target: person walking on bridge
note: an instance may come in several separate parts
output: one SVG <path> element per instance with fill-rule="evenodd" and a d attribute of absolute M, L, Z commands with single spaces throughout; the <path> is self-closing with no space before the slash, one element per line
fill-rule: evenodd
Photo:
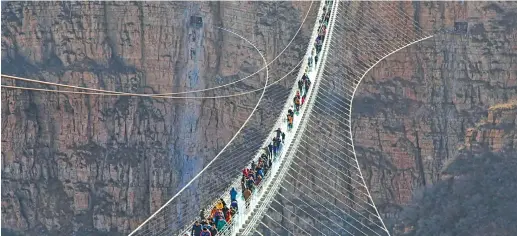
<path fill-rule="evenodd" d="M 195 222 L 191 230 L 191 235 L 193 236 L 200 235 L 202 230 L 202 227 L 199 221 L 195 221 Z"/>
<path fill-rule="evenodd" d="M 244 197 L 246 202 L 246 207 L 248 207 L 250 198 L 252 193 L 251 194 L 251 190 L 248 188 L 246 188 L 243 194 Z"/>
<path fill-rule="evenodd" d="M 247 177 L 249 174 L 249 169 L 248 168 L 244 168 L 242 174 L 243 172 L 243 176 Z"/>
<path fill-rule="evenodd" d="M 311 72 L 312 72 L 313 57 L 312 52 L 311 53 L 308 58 L 308 71 Z"/>
<path fill-rule="evenodd" d="M 322 41 L 324 41 L 326 33 L 326 26 L 324 25 L 322 25 L 321 29 L 320 34 Z"/>
<path fill-rule="evenodd" d="M 279 129 L 275 130 L 276 136 L 278 138 L 282 137 L 281 136 L 281 132 L 282 134 L 281 128 L 277 128 Z"/>
<path fill-rule="evenodd" d="M 321 38 L 319 35 L 316 40 L 315 47 L 316 45 L 316 54 L 318 55 L 320 52 L 322 48 L 322 43 Z M 317 62 L 317 56 L 316 58 L 316 64 Z"/>
<path fill-rule="evenodd" d="M 302 77 L 302 83 L 306 83 L 304 82 L 309 78 L 307 74 L 305 72 L 304 75 Z M 299 90 L 302 91 L 302 89 Z"/>
<path fill-rule="evenodd" d="M 277 156 L 281 151 L 281 147 L 282 149 L 281 144 L 281 142 L 280 137 L 277 137 L 276 139 L 275 137 L 274 146 L 278 147 L 277 148 Z"/>
<path fill-rule="evenodd" d="M 205 209 L 203 209 L 200 211 L 200 216 L 199 214 L 201 221 L 202 219 L 202 221 L 206 219 L 205 214 Z"/>
<path fill-rule="evenodd" d="M 298 112 L 299 112 L 300 102 L 300 98 L 299 96 L 295 96 L 294 100 L 295 106 L 295 111 Z"/>
<path fill-rule="evenodd" d="M 231 202 L 236 201 L 237 197 L 237 193 L 238 194 L 234 187 L 233 186 L 230 192 L 230 194 Z"/>
<path fill-rule="evenodd" d="M 288 130 L 291 130 L 293 127 L 293 116 L 292 114 L 288 114 Z"/>
<path fill-rule="evenodd" d="M 238 204 L 237 200 L 235 200 L 231 202 L 231 208 L 229 209 L 238 209 Z"/>
<path fill-rule="evenodd" d="M 271 142 L 268 146 L 269 151 L 270 155 L 271 158 L 274 154 L 273 151 L 273 145 Z"/>
<path fill-rule="evenodd" d="M 299 92 L 300 91 L 302 91 L 303 85 L 303 80 L 299 80 L 298 83 Z"/>
<path fill-rule="evenodd" d="M 218 221 L 216 225 L 217 225 L 217 228 L 219 231 L 223 229 L 225 225 L 226 227 L 227 223 L 224 217 L 222 216 L 220 216 Z"/>
<path fill-rule="evenodd" d="M 282 133 L 281 128 L 279 128 L 274 132 L 276 132 L 276 136 L 278 143 L 278 151 L 280 152 L 282 148 L 281 143 L 281 139 Z"/>
<path fill-rule="evenodd" d="M 269 149 L 267 146 L 263 148 L 264 154 L 265 155 L 267 156 L 265 157 L 269 157 L 270 156 Z"/>
<path fill-rule="evenodd" d="M 304 74 L 302 78 L 303 89 L 300 89 L 300 90 L 302 94 L 306 94 L 306 90 L 305 86 L 307 82 L 308 79 L 309 81 L 309 78 L 307 74 Z"/>
<path fill-rule="evenodd" d="M 311 84 L 311 82 L 309 78 L 307 78 L 307 80 L 305 82 L 305 94 L 307 94 L 310 86 Z"/>
<path fill-rule="evenodd" d="M 200 233 L 199 235 L 202 236 L 212 236 L 211 232 L 205 227 Z"/>
<path fill-rule="evenodd" d="M 213 222 L 210 229 L 211 236 L 216 236 L 218 232 L 218 231 L 216 226 Z"/>
<path fill-rule="evenodd" d="M 275 157 L 279 155 L 278 154 L 280 150 L 279 142 L 279 138 L 274 137 L 273 139 L 273 143 L 274 155 Z"/>

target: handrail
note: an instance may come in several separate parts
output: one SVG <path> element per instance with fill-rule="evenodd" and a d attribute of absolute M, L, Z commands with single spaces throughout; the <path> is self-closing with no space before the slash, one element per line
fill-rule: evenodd
<path fill-rule="evenodd" d="M 266 206 L 272 201 L 272 198 L 278 190 L 279 186 L 283 179 L 283 177 L 287 171 L 288 167 L 292 161 L 295 154 L 294 152 L 289 153 L 289 151 L 296 150 L 298 145 L 299 145 L 300 139 L 295 139 L 293 146 L 289 147 L 288 154 L 284 167 L 277 178 L 271 190 L 268 194 L 266 198 L 257 213 L 252 219 L 245 229 L 242 235 L 248 235 L 255 226 L 264 213 L 267 208 Z M 320 60 L 320 64 L 317 65 L 318 69 L 314 84 L 309 92 L 310 93 L 318 94 L 319 82 L 323 72 L 327 57 L 327 49 L 329 44 L 330 44 L 333 28 L 332 26 L 335 19 L 336 10 L 338 5 L 336 2 L 333 2 L 331 14 L 327 30 L 328 34 L 325 38 L 324 44 L 321 51 L 321 55 L 323 55 Z M 314 99 L 308 101 L 306 108 L 306 112 L 303 113 L 300 121 L 303 121 L 311 111 L 314 104 Z M 300 122 L 300 126 L 298 128 L 302 134 L 307 123 L 305 122 Z M 264 202 L 269 202 L 265 205 Z"/>
<path fill-rule="evenodd" d="M 292 98 L 295 96 L 298 89 L 297 82 L 303 75 L 307 66 L 307 58 L 312 52 L 315 37 L 313 36 L 317 35 L 320 24 L 318 22 L 323 15 L 324 1 L 326 0 L 321 0 L 322 4 L 320 6 L 316 20 L 317 20 L 308 44 L 307 50 L 303 60 L 302 65 L 298 73 L 297 78 L 284 106 L 283 111 L 267 137 L 262 146 L 267 146 L 276 135 L 274 131 L 276 130 L 284 124 L 284 118 L 287 114 L 287 111 L 291 105 Z M 242 192 L 240 183 L 241 181 L 241 175 L 238 176 L 221 195 L 214 200 L 209 206 L 214 206 L 219 199 L 225 200 L 225 202 L 229 202 L 229 193 L 232 188 L 235 188 L 239 193 Z M 261 184 L 255 189 L 256 191 L 251 195 L 252 201 L 256 195 L 262 188 L 271 174 L 271 169 L 268 175 L 262 179 Z M 227 235 L 228 230 L 234 227 L 228 227 L 233 225 L 237 220 L 232 218 L 232 222 L 223 228 L 217 235 Z M 253 161 L 257 162 L 262 153 L 262 148 L 260 148 L 251 160 L 246 166 L 250 166 Z M 192 225 L 187 225 L 180 231 L 182 235 L 188 232 Z M 209 215 L 211 211 L 205 211 L 205 217 Z M 283 144 L 279 156 L 283 153 L 284 149 Z M 273 163 L 272 169 L 278 159 L 275 159 Z M 311 2 L 311 6 L 309 7 L 309 11 L 312 6 L 313 2 Z M 236 216 L 240 214 L 240 212 L 236 212 Z"/>
<path fill-rule="evenodd" d="M 299 71 L 298 75 L 287 101 L 284 106 L 284 111 L 278 119 L 274 126 L 273 126 L 269 136 L 265 141 L 265 145 L 269 143 L 271 139 L 275 136 L 274 132 L 278 126 L 283 126 L 285 122 L 285 116 L 292 102 L 289 102 L 298 89 L 297 82 L 303 75 L 307 66 L 308 58 L 312 53 L 314 44 L 314 40 L 317 36 L 323 21 L 323 17 L 327 13 L 323 10 L 325 3 L 321 4 L 317 14 L 316 23 L 313 29 L 312 35 L 307 47 L 306 56 L 304 56 L 302 68 Z M 271 170 L 277 166 L 278 166 L 277 162 L 281 161 L 282 155 L 287 148 L 283 147 L 279 154 L 280 158 L 274 159 L 271 169 L 254 191 L 249 202 L 246 204 L 246 208 L 251 204 L 257 201 L 258 197 L 256 196 L 260 193 L 270 180 L 271 176 L 273 175 Z M 242 215 L 242 208 L 235 215 L 230 224 L 226 225 L 222 230 L 218 232 L 218 235 L 232 235 L 236 232 L 234 225 Z M 241 178 L 236 178 L 236 179 L 221 196 L 222 200 L 228 201 L 230 197 L 228 193 L 232 187 L 235 187 L 238 192 L 242 192 L 240 182 Z M 260 149 L 253 160 L 257 161 L 260 157 L 262 153 L 262 149 Z M 219 198 L 217 198 L 212 205 L 214 205 Z M 208 210 L 205 215 L 209 215 Z M 251 209 L 245 212 L 249 213 Z M 315 68 L 317 65 L 313 65 Z"/>

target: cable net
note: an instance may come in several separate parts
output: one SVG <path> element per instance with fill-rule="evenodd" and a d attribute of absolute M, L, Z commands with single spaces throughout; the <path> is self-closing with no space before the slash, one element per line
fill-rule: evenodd
<path fill-rule="evenodd" d="M 275 62 L 269 66 L 268 71 L 261 72 L 260 77 L 269 76 L 269 84 L 287 75 L 283 81 L 267 88 L 256 110 L 249 120 L 236 137 L 216 159 L 208 160 L 213 162 L 187 188 L 169 202 L 131 235 L 169 235 L 182 233 L 191 228 L 194 221 L 200 218 L 201 209 L 205 208 L 209 210 L 222 195 L 228 195 L 230 186 L 240 175 L 243 168 L 249 165 L 251 161 L 261 149 L 265 141 L 282 111 L 286 100 L 290 100 L 289 95 L 298 71 L 299 66 L 287 66 L 289 61 L 302 61 L 304 50 L 299 50 L 298 45 L 306 45 L 308 40 L 303 31 L 297 34 L 285 35 L 284 37 L 294 38 L 292 43 Z M 297 18 L 302 20 L 306 17 L 306 22 L 314 22 L 314 10 L 318 7 L 312 6 L 310 12 L 301 13 Z M 272 55 L 270 59 L 277 55 Z M 265 81 L 262 77 L 260 81 Z"/>
<path fill-rule="evenodd" d="M 374 203 L 375 199 L 371 196 L 360 168 L 373 163 L 363 163 L 356 158 L 352 137 L 351 120 L 352 100 L 356 89 L 365 74 L 380 60 L 391 53 L 428 35 L 407 15 L 388 2 L 337 2 L 337 6 L 329 46 L 324 70 L 320 79 L 319 88 L 313 103 L 309 117 L 303 121 L 307 123 L 290 166 L 283 167 L 288 169 L 278 189 L 267 208 L 260 221 L 247 227 L 255 227 L 255 235 L 375 235 L 380 236 L 389 235 L 389 231 L 386 227 Z"/>

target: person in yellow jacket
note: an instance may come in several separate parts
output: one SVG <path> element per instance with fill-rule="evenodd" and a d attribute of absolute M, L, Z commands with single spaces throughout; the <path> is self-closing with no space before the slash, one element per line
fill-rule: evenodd
<path fill-rule="evenodd" d="M 222 210 L 224 206 L 223 207 L 223 203 L 219 200 L 218 202 L 217 200 L 216 207 L 217 210 Z"/>

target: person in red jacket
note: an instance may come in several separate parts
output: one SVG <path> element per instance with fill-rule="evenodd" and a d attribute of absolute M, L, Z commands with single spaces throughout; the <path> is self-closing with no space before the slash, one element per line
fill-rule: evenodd
<path fill-rule="evenodd" d="M 231 211 L 227 211 L 225 215 L 225 219 L 228 224 L 230 224 L 232 219 Z"/>

